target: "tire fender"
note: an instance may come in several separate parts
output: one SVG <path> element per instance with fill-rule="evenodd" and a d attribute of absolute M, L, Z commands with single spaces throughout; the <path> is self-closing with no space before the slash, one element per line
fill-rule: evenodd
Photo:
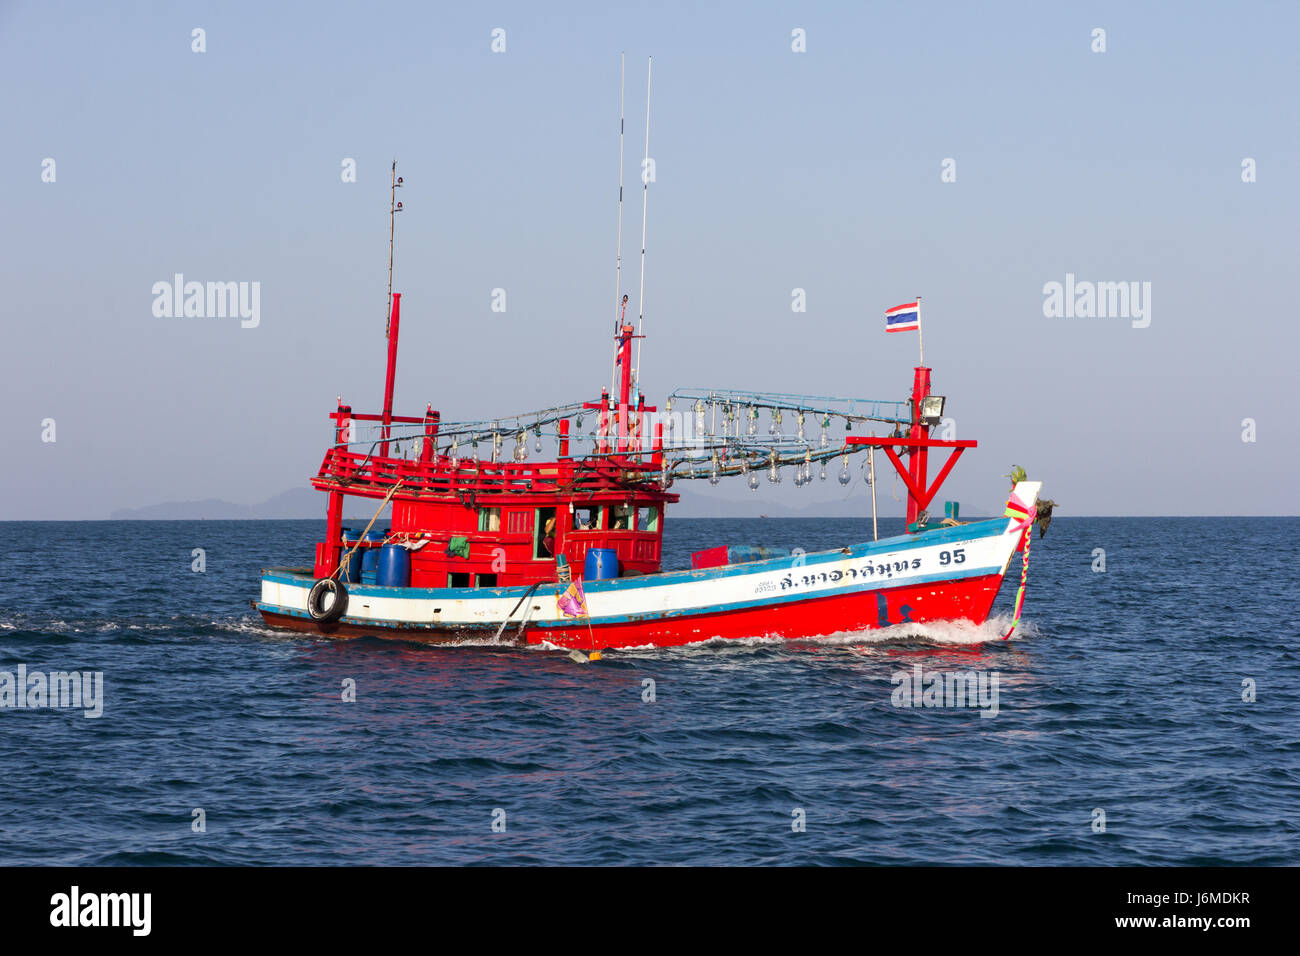
<path fill-rule="evenodd" d="M 343 583 L 332 578 L 321 578 L 314 583 L 307 599 L 307 610 L 312 619 L 320 623 L 332 623 L 341 618 L 346 611 L 348 602 L 348 592 Z M 327 594 L 333 594 L 333 602 L 326 609 L 325 600 Z"/>

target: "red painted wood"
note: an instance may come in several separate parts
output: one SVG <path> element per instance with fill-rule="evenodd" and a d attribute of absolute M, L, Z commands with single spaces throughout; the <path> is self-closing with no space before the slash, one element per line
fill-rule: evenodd
<path fill-rule="evenodd" d="M 592 649 L 645 646 L 675 646 L 713 638 L 734 639 L 765 637 L 801 638 L 870 630 L 907 621 L 918 623 L 963 619 L 978 625 L 986 620 L 1003 578 L 1000 574 L 958 582 L 936 583 L 876 591 L 866 591 L 787 604 L 769 605 L 691 618 L 654 618 L 619 624 L 594 626 L 595 648 L 583 621 L 560 629 L 541 629 L 534 626 L 525 629 L 525 641 L 534 644 L 546 641 L 566 648 Z M 882 625 L 878 594 L 884 599 L 886 624 Z"/>
<path fill-rule="evenodd" d="M 728 562 L 729 547 L 724 545 L 698 551 L 693 553 L 691 567 L 695 570 L 725 566 Z"/>
<path fill-rule="evenodd" d="M 330 543 L 342 541 L 342 516 L 343 494 L 339 492 L 331 492 L 328 497 L 326 537 L 323 548 L 318 548 L 315 572 L 317 578 L 328 577 L 334 572 L 338 562 L 338 551 Z"/>
<path fill-rule="evenodd" d="M 388 456 L 389 450 L 388 440 L 392 421 L 392 409 L 400 324 L 400 307 L 401 293 L 392 293 L 392 309 L 388 333 L 388 345 L 384 401 L 382 415 L 384 441 L 382 445 L 382 456 Z"/>
<path fill-rule="evenodd" d="M 427 466 L 433 461 L 436 450 L 436 440 L 440 423 L 440 413 L 432 409 L 430 404 L 427 404 L 423 422 L 425 436 L 421 448 L 421 463 Z"/>

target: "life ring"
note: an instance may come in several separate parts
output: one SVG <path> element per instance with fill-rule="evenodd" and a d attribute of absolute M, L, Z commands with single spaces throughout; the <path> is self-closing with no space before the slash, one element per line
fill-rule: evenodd
<path fill-rule="evenodd" d="M 348 602 L 348 592 L 343 584 L 333 578 L 322 578 L 315 582 L 309 594 L 307 601 L 308 612 L 312 619 L 320 623 L 332 623 L 342 617 L 346 610 Z M 327 609 L 324 605 L 326 592 L 333 595 L 333 601 Z"/>

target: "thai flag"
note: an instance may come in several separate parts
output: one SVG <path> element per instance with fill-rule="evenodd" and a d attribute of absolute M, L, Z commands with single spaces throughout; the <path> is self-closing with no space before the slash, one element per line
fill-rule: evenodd
<path fill-rule="evenodd" d="M 886 332 L 895 332 L 919 329 L 920 317 L 919 300 L 890 308 L 886 312 Z"/>

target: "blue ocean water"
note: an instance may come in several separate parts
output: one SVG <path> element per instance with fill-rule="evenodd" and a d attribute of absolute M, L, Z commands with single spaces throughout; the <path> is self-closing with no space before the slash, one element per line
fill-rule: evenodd
<path fill-rule="evenodd" d="M 1012 642 L 983 642 L 1006 627 L 1015 586 L 1008 580 L 989 626 L 838 635 L 822 641 L 756 641 L 607 654 L 603 662 L 578 666 L 560 652 L 482 647 L 435 648 L 376 640 L 330 641 L 268 630 L 250 607 L 262 566 L 308 564 L 323 521 L 0 523 L 0 671 L 102 671 L 103 716 L 67 709 L 0 709 L 0 864 L 1294 864 L 1300 861 L 1300 738 L 1294 550 L 1300 519 L 1057 519 L 1033 548 L 1025 622 Z M 669 520 L 667 565 L 685 566 L 690 551 L 720 543 L 757 543 L 818 550 L 870 538 L 870 521 L 794 520 Z M 998 683 L 998 712 L 990 718 L 971 707 L 896 707 L 894 674 L 974 672 Z M 346 680 L 356 681 L 356 702 L 341 700 Z M 204 548 L 204 572 L 192 571 L 194 548 Z"/>

